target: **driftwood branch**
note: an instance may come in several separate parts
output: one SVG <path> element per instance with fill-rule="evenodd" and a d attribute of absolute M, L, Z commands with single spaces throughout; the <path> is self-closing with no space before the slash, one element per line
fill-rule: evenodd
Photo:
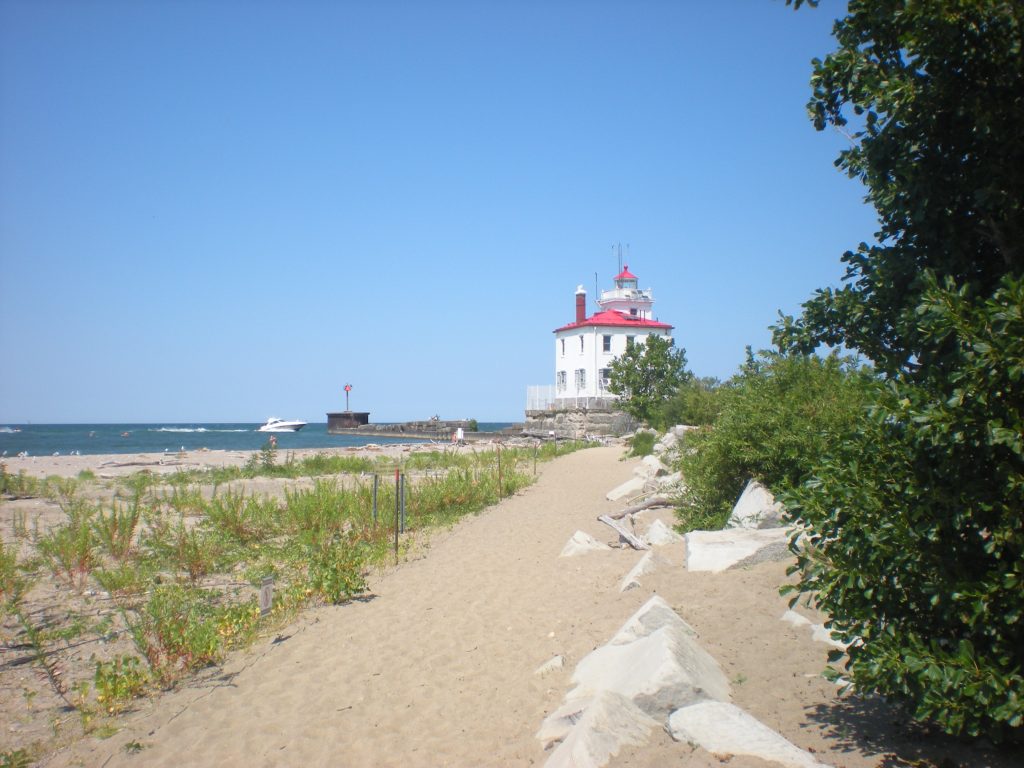
<path fill-rule="evenodd" d="M 625 529 L 622 525 L 607 515 L 600 515 L 597 519 L 609 526 L 618 533 L 621 539 L 625 541 L 633 548 L 637 550 L 646 550 L 650 548 L 647 544 L 630 532 Z"/>
<path fill-rule="evenodd" d="M 654 497 L 646 501 L 628 507 L 620 512 L 608 516 L 614 520 L 619 520 L 627 516 L 646 509 L 657 507 L 665 507 L 672 506 L 672 501 L 665 497 Z"/>

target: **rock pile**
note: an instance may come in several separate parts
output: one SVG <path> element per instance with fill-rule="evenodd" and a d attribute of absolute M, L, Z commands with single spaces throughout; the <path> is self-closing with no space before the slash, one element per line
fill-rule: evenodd
<path fill-rule="evenodd" d="M 544 719 L 537 736 L 551 752 L 546 764 L 550 768 L 603 767 L 623 746 L 644 744 L 655 727 L 663 727 L 676 740 L 698 745 L 718 756 L 749 755 L 792 768 L 819 768 L 820 762 L 730 702 L 730 686 L 717 662 L 700 646 L 697 634 L 661 597 L 653 595 L 608 642 L 578 662 L 571 679 L 573 685 L 561 706 Z M 752 479 L 743 491 L 724 531 L 693 531 L 685 535 L 687 570 L 717 572 L 760 557 L 788 556 L 789 531 L 783 525 L 785 511 L 768 489 Z M 639 462 L 631 479 L 606 495 L 609 500 L 629 499 L 632 503 L 651 494 L 675 495 L 682 487 L 682 478 L 671 470 L 688 427 L 676 427 L 655 443 L 655 453 Z M 672 564 L 649 549 L 639 559 L 620 582 L 619 592 L 642 589 L 641 577 Z M 654 520 L 633 544 L 659 547 L 678 543 L 682 537 L 660 520 Z M 613 558 L 630 549 L 615 550 L 578 530 L 562 550 L 562 557 L 603 549 Z M 635 531 L 638 505 L 615 517 Z M 816 639 L 833 642 L 824 627 L 812 626 Z M 536 671 L 542 675 L 564 660 L 557 657 Z M 796 613 L 783 618 L 795 624 L 811 622 Z"/>

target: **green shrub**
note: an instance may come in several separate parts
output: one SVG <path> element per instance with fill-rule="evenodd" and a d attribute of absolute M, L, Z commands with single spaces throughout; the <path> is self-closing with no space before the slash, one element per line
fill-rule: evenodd
<path fill-rule="evenodd" d="M 148 675 L 144 669 L 140 667 L 139 659 L 134 656 L 119 656 L 108 662 L 97 661 L 94 677 L 94 685 L 97 696 L 97 701 L 108 714 L 115 715 L 123 711 L 128 702 L 141 695 L 144 691 L 149 679 Z"/>
<path fill-rule="evenodd" d="M 192 583 L 196 583 L 203 577 L 213 572 L 223 551 L 222 544 L 217 537 L 209 535 L 203 530 L 198 527 L 190 527 L 180 524 L 175 530 L 172 544 L 174 551 L 176 566 L 187 573 L 188 577 Z"/>
<path fill-rule="evenodd" d="M 17 544 L 9 545 L 0 540 L 0 608 L 3 608 L 4 612 L 17 606 L 23 596 L 31 584 L 30 580 L 24 575 L 17 559 Z"/>
<path fill-rule="evenodd" d="M 717 419 L 722 407 L 722 398 L 719 391 L 721 384 L 716 378 L 695 378 L 684 382 L 667 401 L 655 410 L 652 423 L 657 429 L 664 430 L 678 424 L 697 426 L 705 426 L 713 424 Z"/>
<path fill-rule="evenodd" d="M 93 576 L 103 589 L 116 598 L 133 598 L 142 595 L 149 586 L 150 581 L 154 573 L 152 565 L 146 561 L 140 562 L 129 561 L 109 569 L 97 569 L 93 571 Z"/>
<path fill-rule="evenodd" d="M 629 438 L 627 442 L 630 448 L 629 456 L 634 457 L 642 457 L 652 454 L 657 435 L 654 431 L 644 429 L 636 432 Z"/>
<path fill-rule="evenodd" d="M 810 594 L 832 617 L 832 633 L 850 645 L 844 669 L 858 690 L 878 692 L 905 702 L 917 719 L 934 721 L 950 733 L 1004 738 L 1024 723 L 1024 529 L 1020 523 L 1024 500 L 1024 280 L 1006 280 L 992 298 L 983 302 L 948 284 L 940 289 L 933 279 L 918 313 L 918 330 L 936 353 L 921 361 L 928 366 L 915 377 L 897 376 L 883 391 L 859 431 L 847 435 L 811 481 L 784 497 L 787 508 L 805 532 L 807 548 L 795 547 L 801 572 L 799 590 Z"/>
<path fill-rule="evenodd" d="M 741 372 L 719 391 L 722 411 L 713 427 L 689 432 L 687 436 L 687 451 L 682 453 L 681 468 L 687 489 L 680 500 L 678 514 L 681 524 L 688 528 L 722 528 L 748 479 L 756 478 L 776 494 L 800 485 L 810 474 L 817 461 L 840 439 L 850 434 L 862 416 L 870 390 L 876 385 L 866 372 L 855 370 L 851 363 L 833 356 L 823 359 L 813 356 L 786 356 L 764 352 L 759 358 L 751 355 Z"/>
<path fill-rule="evenodd" d="M 224 649 L 218 629 L 218 611 L 213 605 L 211 592 L 177 585 L 161 585 L 156 587 L 132 628 L 135 643 L 148 661 L 153 672 L 162 683 L 169 684 L 182 674 L 217 661 L 222 657 Z"/>
<path fill-rule="evenodd" d="M 363 543 L 352 533 L 345 535 L 337 535 L 326 541 L 311 543 L 308 549 L 308 583 L 311 589 L 322 598 L 332 604 L 339 604 L 366 590 L 367 584 L 362 572 L 365 561 L 365 549 Z"/>
<path fill-rule="evenodd" d="M 242 545 L 266 539 L 277 532 L 277 517 L 280 511 L 279 505 L 275 500 L 235 493 L 227 493 L 212 500 L 206 507 L 207 522 L 215 530 L 220 532 Z"/>
<path fill-rule="evenodd" d="M 39 487 L 41 483 L 35 478 L 31 477 L 21 470 L 15 475 L 7 471 L 6 464 L 0 462 L 0 493 L 15 499 L 35 497 L 42 494 Z"/>
<path fill-rule="evenodd" d="M 140 519 L 141 509 L 137 498 L 127 505 L 115 501 L 110 510 L 106 512 L 100 510 L 92 523 L 98 543 L 105 552 L 119 561 L 123 562 L 130 554 L 134 546 L 136 530 Z"/>
<path fill-rule="evenodd" d="M 99 561 L 96 549 L 96 538 L 92 527 L 87 519 L 79 519 L 54 529 L 46 535 L 39 538 L 36 546 L 55 577 L 78 589 L 83 589 L 90 574 Z"/>

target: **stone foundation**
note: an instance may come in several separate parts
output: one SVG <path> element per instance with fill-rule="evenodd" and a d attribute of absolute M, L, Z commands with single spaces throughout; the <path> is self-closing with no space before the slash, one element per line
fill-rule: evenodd
<path fill-rule="evenodd" d="M 564 439 L 581 439 L 587 436 L 611 436 L 618 437 L 633 431 L 637 425 L 634 419 L 621 411 L 608 408 L 561 408 L 543 410 L 527 411 L 525 424 L 523 430 L 524 434 L 542 437 L 552 436 Z"/>

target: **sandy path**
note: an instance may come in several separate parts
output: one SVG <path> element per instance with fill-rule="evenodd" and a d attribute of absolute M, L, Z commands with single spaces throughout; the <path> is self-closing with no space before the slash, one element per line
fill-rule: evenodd
<path fill-rule="evenodd" d="M 644 597 L 630 592 L 620 597 L 615 584 L 622 574 L 608 572 L 606 557 L 558 559 L 562 546 L 578 527 L 608 539 L 595 516 L 618 507 L 602 498 L 607 489 L 629 476 L 632 465 L 620 461 L 621 448 L 602 448 L 580 452 L 542 466 L 538 482 L 523 493 L 435 538 L 426 555 L 372 582 L 373 600 L 320 610 L 284 642 L 263 645 L 225 669 L 234 676 L 228 686 L 175 692 L 107 742 L 95 742 L 86 764 L 121 764 L 180 765 L 186 749 L 190 765 L 344 765 L 411 766 L 531 764 L 545 757 L 533 735 L 545 714 L 563 698 L 568 671 L 540 679 L 532 671 L 558 652 L 571 664 L 609 636 Z M 120 746 L 134 739 L 148 746 L 138 758 L 125 755 Z"/>
<path fill-rule="evenodd" d="M 559 559 L 561 549 L 577 528 L 608 542 L 616 537 L 595 516 L 621 507 L 604 499 L 604 493 L 630 476 L 635 461 L 621 461 L 622 448 L 596 448 L 542 465 L 536 485 L 435 537 L 423 557 L 371 580 L 372 600 L 314 611 L 279 638 L 266 638 L 207 679 L 143 705 L 109 740 L 86 739 L 53 757 L 46 765 L 129 766 L 520 766 L 542 764 L 547 756 L 534 736 L 544 716 L 563 700 L 574 665 L 608 638 L 656 591 L 693 625 L 732 683 L 733 701 L 826 764 L 848 768 L 910 765 L 903 759 L 942 758 L 953 749 L 948 742 L 915 740 L 883 710 L 852 707 L 837 698 L 835 687 L 820 678 L 828 648 L 811 640 L 810 633 L 779 621 L 787 603 L 777 592 L 785 577 L 785 564 L 771 562 L 718 574 L 690 574 L 683 569 L 683 544 L 659 548 L 664 567 L 644 578 L 642 588 L 619 593 L 619 582 L 640 556 L 628 548 Z M 646 747 L 625 749 L 611 765 L 631 768 L 676 765 L 704 768 L 723 765 L 718 758 L 655 731 Z M 558 653 L 566 658 L 565 668 L 539 678 L 533 670 Z M 769 766 L 754 758 L 734 757 L 729 768 Z M 135 755 L 123 748 L 133 741 L 144 747 Z M 991 764 L 968 758 L 964 765 Z"/>

